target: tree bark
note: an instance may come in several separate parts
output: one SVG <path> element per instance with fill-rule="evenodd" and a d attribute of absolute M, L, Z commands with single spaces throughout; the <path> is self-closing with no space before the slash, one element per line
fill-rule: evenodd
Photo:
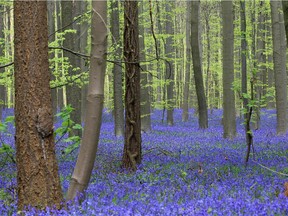
<path fill-rule="evenodd" d="M 274 72 L 275 81 L 276 97 L 276 102 L 277 124 L 277 134 L 285 134 L 287 130 L 287 85 L 286 62 L 286 50 L 285 29 L 283 17 L 283 14 L 281 13 L 282 5 L 280 1 L 270 1 L 270 2 L 271 9 L 272 29 L 273 50 Z"/>
<path fill-rule="evenodd" d="M 167 1 L 166 3 L 165 1 L 166 7 L 166 24 L 165 22 L 166 28 L 166 33 L 167 35 L 165 47 L 165 55 L 169 63 L 166 63 L 166 72 L 167 84 L 166 88 L 167 94 L 166 100 L 167 108 L 167 124 L 170 125 L 174 125 L 174 119 L 173 115 L 175 102 L 174 95 L 174 65 L 175 51 L 173 47 L 173 36 L 174 32 L 173 27 L 173 19 L 171 15 L 172 11 L 173 6 L 174 7 L 175 3 L 171 1 Z"/>
<path fill-rule="evenodd" d="M 15 72 L 15 112 L 16 134 L 17 187 L 18 197 L 18 210 L 22 210 L 32 206 L 43 210 L 47 206 L 59 208 L 63 199 L 58 171 L 54 142 L 53 129 L 53 118 L 51 94 L 49 83 L 50 78 L 48 58 L 48 37 L 47 14 L 47 1 L 28 1 L 24 2 L 20 1 L 14 1 L 14 18 L 15 58 L 14 64 Z"/>
<path fill-rule="evenodd" d="M 66 86 L 66 94 L 67 104 L 69 104 L 75 109 L 71 114 L 71 120 L 75 123 L 81 125 L 81 90 L 76 82 Z M 70 0 L 68 1 L 61 1 L 62 15 L 62 26 L 65 27 L 62 31 L 69 29 L 74 29 L 79 30 L 75 23 L 73 24 L 74 17 L 78 15 L 79 11 L 76 10 L 80 8 L 75 6 L 79 3 Z M 80 65 L 79 58 L 70 52 L 64 51 L 64 57 L 67 57 L 69 62 L 68 73 L 64 76 L 66 76 L 67 80 L 70 80 L 72 76 L 76 75 L 78 70 L 77 69 Z M 71 50 L 78 51 L 80 50 L 79 45 L 79 41 L 77 37 L 77 31 L 76 34 L 72 33 L 67 33 L 63 42 L 63 46 Z M 72 130 L 70 134 L 71 135 L 81 136 L 81 130 Z"/>
<path fill-rule="evenodd" d="M 236 120 L 235 101 L 235 97 L 233 88 L 234 74 L 234 43 L 233 20 L 233 1 L 228 1 L 222 0 L 221 3 L 222 10 L 223 36 L 223 48 L 222 52 L 223 58 L 223 119 L 224 135 L 223 133 L 224 138 L 228 138 L 233 139 L 236 135 Z"/>
<path fill-rule="evenodd" d="M 4 85 L 2 84 L 0 84 L 0 122 L 2 119 L 2 110 L 5 106 L 6 102 L 6 89 Z M 4 13 L 3 15 L 4 6 L 0 5 L 0 37 L 1 39 L 4 38 L 4 31 L 3 33 L 4 27 Z M 4 48 L 2 44 L 0 46 L 0 56 L 4 56 Z M 0 74 L 4 73 L 5 71 L 5 69 L 3 68 L 1 69 L 0 70 Z"/>
<path fill-rule="evenodd" d="M 124 3 L 124 56 L 126 72 L 125 75 L 126 81 L 125 104 L 126 111 L 125 114 L 125 138 L 124 151 L 122 161 L 122 166 L 127 169 L 130 169 L 134 171 L 137 169 L 137 164 L 141 163 L 142 156 L 141 149 L 141 130 L 140 107 L 140 78 L 139 55 L 139 42 L 138 19 L 138 1 L 133 1 L 125 0 Z"/>
<path fill-rule="evenodd" d="M 87 106 L 83 136 L 76 164 L 72 176 L 69 188 L 67 194 L 67 200 L 73 200 L 79 193 L 82 194 L 87 187 L 90 179 L 95 159 L 98 146 L 101 124 L 104 96 L 104 82 L 106 66 L 107 40 L 107 1 L 93 1 L 92 4 L 91 38 L 91 52 L 90 69 L 87 100 Z"/>
<path fill-rule="evenodd" d="M 187 5 L 186 12 L 186 63 L 185 72 L 183 100 L 183 105 L 182 120 L 183 122 L 187 122 L 189 117 L 189 93 L 190 83 L 191 63 L 191 45 L 190 41 L 191 27 L 191 1 L 187 1 L 186 4 Z"/>
<path fill-rule="evenodd" d="M 123 86 L 122 81 L 123 77 L 122 66 L 114 63 L 113 68 L 113 74 L 114 78 L 113 82 L 114 102 L 114 134 L 117 136 L 124 136 L 124 116 L 123 95 Z M 122 54 L 120 33 L 119 24 L 120 26 L 119 19 L 119 7 L 120 5 L 118 0 L 113 0 L 111 4 L 111 32 L 113 37 L 112 40 L 114 45 L 116 46 L 115 51 L 115 60 L 119 60 L 122 59 Z"/>
<path fill-rule="evenodd" d="M 145 56 L 145 52 L 144 33 L 144 21 L 142 18 L 142 23 L 139 27 L 139 46 L 141 51 L 139 52 L 140 57 L 141 73 L 140 71 L 141 93 L 140 97 L 141 101 L 140 100 L 141 108 L 141 130 L 146 133 L 147 133 L 151 132 L 152 128 L 151 127 L 151 116 L 150 98 L 148 82 L 148 77 L 147 66 L 145 62 L 146 58 Z M 141 2 L 141 6 L 139 8 L 139 15 L 141 15 L 141 13 L 143 18 L 143 3 L 144 2 Z"/>
<path fill-rule="evenodd" d="M 200 51 L 199 30 L 199 23 L 200 17 L 199 15 L 200 1 L 196 0 L 198 1 L 192 1 L 191 4 L 192 15 L 191 18 L 191 42 L 192 56 L 193 64 L 194 76 L 197 98 L 198 103 L 199 121 L 199 128 L 203 129 L 208 128 L 208 114 L 207 105 L 204 86 L 203 79 L 202 71 L 201 58 Z"/>

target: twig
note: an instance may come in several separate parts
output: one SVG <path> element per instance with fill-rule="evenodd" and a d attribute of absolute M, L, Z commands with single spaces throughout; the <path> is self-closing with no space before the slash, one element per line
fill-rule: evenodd
<path fill-rule="evenodd" d="M 259 163 L 254 160 L 251 161 L 253 162 L 260 166 L 261 167 L 270 171 L 277 174 L 288 177 L 288 174 L 287 174 L 280 172 L 274 170 Z"/>

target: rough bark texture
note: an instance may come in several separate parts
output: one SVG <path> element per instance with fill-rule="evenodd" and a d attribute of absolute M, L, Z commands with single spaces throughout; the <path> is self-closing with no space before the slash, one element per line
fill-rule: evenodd
<path fill-rule="evenodd" d="M 55 1 L 53 0 L 47 2 L 48 10 L 48 35 L 52 35 L 49 38 L 49 43 L 55 41 L 55 34 L 53 34 L 55 31 Z M 57 112 L 57 90 L 56 88 L 51 90 L 52 94 L 52 101 L 53 113 L 56 114 Z M 55 57 L 55 50 L 52 50 L 50 53 L 49 58 L 52 59 Z M 55 78 L 54 74 L 53 76 L 53 70 L 51 73 L 51 80 L 54 80 Z"/>
<path fill-rule="evenodd" d="M 186 6 L 187 4 L 186 13 L 186 60 L 185 75 L 185 79 L 183 97 L 183 104 L 182 121 L 184 122 L 188 121 L 189 115 L 189 89 L 190 85 L 191 61 L 191 45 L 190 41 L 191 27 L 191 1 L 187 1 Z"/>
<path fill-rule="evenodd" d="M 62 194 L 59 177 L 54 144 L 52 107 L 51 92 L 49 84 L 50 77 L 48 59 L 48 40 L 47 11 L 47 1 L 26 1 L 28 2 L 14 1 L 15 61 L 15 111 L 16 133 L 17 188 L 18 196 L 18 209 L 21 210 L 29 206 L 36 207 L 42 209 L 48 206 L 60 208 L 60 204 L 62 200 Z"/>
<path fill-rule="evenodd" d="M 174 95 L 174 65 L 175 51 L 173 47 L 173 36 L 174 32 L 173 27 L 173 20 L 171 15 L 173 6 L 175 5 L 175 3 L 171 1 L 166 1 L 166 14 L 167 12 L 166 19 L 166 24 L 165 22 L 166 28 L 166 33 L 167 35 L 165 47 L 165 55 L 170 64 L 166 63 L 166 67 L 167 89 L 167 95 L 166 99 L 167 109 L 167 124 L 170 125 L 174 125 L 174 119 L 173 115 L 175 102 Z"/>
<path fill-rule="evenodd" d="M 274 71 L 275 82 L 276 94 L 276 102 L 277 124 L 277 134 L 285 134 L 287 130 L 287 85 L 286 62 L 286 50 L 285 29 L 283 19 L 283 15 L 281 12 L 282 6 L 280 1 L 271 1 L 270 4 L 271 8 L 272 28 L 273 51 Z"/>
<path fill-rule="evenodd" d="M 235 97 L 233 88 L 234 74 L 234 47 L 233 16 L 233 1 L 228 1 L 222 0 L 221 3 L 222 8 L 223 38 L 223 42 L 222 40 L 223 46 L 223 117 L 224 135 L 223 133 L 224 138 L 228 138 L 233 139 L 236 135 L 236 120 L 235 101 Z"/>
<path fill-rule="evenodd" d="M 123 167 L 128 169 L 135 170 L 137 169 L 137 164 L 141 163 L 142 156 L 141 153 L 141 130 L 140 107 L 140 78 L 139 55 L 139 42 L 138 19 L 138 1 L 130 1 L 126 0 L 124 3 L 124 56 L 126 72 L 125 75 L 126 81 L 125 104 L 126 109 L 125 116 L 125 137 L 124 152 L 122 162 Z"/>
<path fill-rule="evenodd" d="M 75 168 L 73 172 L 67 195 L 67 199 L 70 200 L 74 199 L 78 193 L 83 193 L 87 187 L 90 179 L 95 159 L 98 146 L 101 124 L 103 106 L 104 96 L 104 82 L 106 66 L 107 38 L 107 1 L 92 1 L 91 42 L 91 52 L 90 69 L 87 100 L 87 106 L 85 118 L 85 122 L 83 136 L 77 161 Z"/>
<path fill-rule="evenodd" d="M 143 18 L 141 23 L 142 23 L 139 27 L 139 38 L 140 56 L 140 60 L 141 70 L 140 75 L 141 89 L 141 93 L 140 97 L 141 101 L 141 130 L 146 133 L 152 132 L 151 131 L 151 116 L 150 98 L 148 82 L 148 77 L 147 66 L 145 62 L 146 58 L 145 56 L 145 52 L 144 33 L 144 26 L 143 24 L 145 20 Z M 141 6 L 139 8 L 139 15 L 143 14 L 143 2 L 141 2 Z"/>
<path fill-rule="evenodd" d="M 69 104 L 75 109 L 71 114 L 71 118 L 76 124 L 81 124 L 81 90 L 75 82 L 71 84 L 66 86 L 66 92 L 67 104 Z M 65 27 L 63 31 L 68 29 L 78 29 L 78 27 L 76 28 L 76 24 L 72 25 L 74 18 L 78 15 L 79 11 L 76 10 L 80 7 L 76 7 L 77 1 L 61 1 L 62 13 L 62 27 Z M 80 66 L 79 58 L 73 54 L 69 52 L 64 51 L 64 57 L 67 57 L 70 64 L 68 71 L 66 75 L 68 81 L 73 75 L 76 75 L 75 69 Z M 74 51 L 79 52 L 79 39 L 76 34 L 71 33 L 67 33 L 63 42 L 64 47 Z M 70 135 L 76 135 L 81 136 L 81 130 L 72 130 Z"/>
<path fill-rule="evenodd" d="M 115 64 L 114 63 L 113 70 L 114 80 L 113 80 L 114 102 L 114 122 L 115 126 L 114 128 L 114 132 L 116 136 L 124 136 L 124 116 L 123 95 L 123 89 L 122 84 L 123 74 L 121 65 Z M 113 0 L 111 3 L 111 8 L 112 12 L 111 17 L 111 32 L 113 36 L 112 40 L 114 45 L 116 46 L 115 55 L 115 60 L 119 61 L 122 57 L 121 40 L 120 36 L 119 23 L 119 1 L 117 0 Z"/>
<path fill-rule="evenodd" d="M 208 128 L 208 113 L 204 87 L 202 71 L 201 58 L 200 51 L 199 30 L 199 23 L 200 17 L 199 15 L 200 1 L 192 1 L 191 6 L 192 13 L 191 20 L 191 42 L 192 56 L 193 64 L 194 76 L 197 98 L 198 102 L 199 122 L 199 128 L 203 129 Z"/>

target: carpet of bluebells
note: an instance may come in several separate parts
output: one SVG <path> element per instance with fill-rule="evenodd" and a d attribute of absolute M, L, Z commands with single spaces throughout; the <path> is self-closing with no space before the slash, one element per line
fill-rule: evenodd
<path fill-rule="evenodd" d="M 190 114 L 190 120 L 185 123 L 181 122 L 181 110 L 174 110 L 175 126 L 169 126 L 161 122 L 162 111 L 155 110 L 152 115 L 153 133 L 142 133 L 142 146 L 143 160 L 135 174 L 121 170 L 121 162 L 123 147 L 123 138 L 115 138 L 112 114 L 104 112 L 101 136 L 95 166 L 85 200 L 79 205 L 69 204 L 67 209 L 58 211 L 50 209 L 36 214 L 41 215 L 143 215 L 282 215 L 288 215 L 288 198 L 284 196 L 284 184 L 288 179 L 288 136 L 276 136 L 276 121 L 275 110 L 262 110 L 260 129 L 253 132 L 255 153 L 246 167 L 244 161 L 246 151 L 245 136 L 241 118 L 237 118 L 237 137 L 233 140 L 222 139 L 221 110 L 215 110 L 209 113 L 209 129 L 204 130 L 198 129 L 197 117 L 191 109 Z M 6 154 L 1 154 L 0 175 L 0 215 L 16 215 L 16 168 L 14 163 L 4 159 Z M 67 155 L 60 154 L 68 144 L 60 141 L 57 145 L 57 152 L 63 192 L 67 191 L 71 174 L 75 164 L 77 151 Z M 8 143 L 14 148 L 14 127 L 10 124 L 8 128 L 11 135 L 1 134 L 2 142 Z M 5 110 L 3 116 L 12 115 L 12 110 Z M 35 215 L 35 211 L 31 210 L 25 215 Z"/>

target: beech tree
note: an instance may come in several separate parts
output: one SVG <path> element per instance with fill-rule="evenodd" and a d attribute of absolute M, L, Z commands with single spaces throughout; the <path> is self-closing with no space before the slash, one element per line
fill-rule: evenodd
<path fill-rule="evenodd" d="M 197 97 L 198 104 L 199 122 L 199 128 L 203 129 L 208 128 L 208 114 L 207 105 L 204 87 L 202 71 L 201 59 L 200 50 L 199 29 L 199 15 L 200 1 L 198 0 L 196 1 L 192 1 L 191 4 L 191 11 L 192 9 L 191 16 L 191 42 L 192 56 L 194 73 L 194 77 Z"/>
<path fill-rule="evenodd" d="M 270 2 L 271 9 L 272 27 L 273 51 L 274 73 L 275 80 L 276 98 L 277 127 L 277 134 L 285 134 L 287 130 L 287 85 L 286 62 L 286 48 L 285 31 L 283 13 L 281 12 L 282 6 L 280 1 L 271 1 Z"/>
<path fill-rule="evenodd" d="M 223 36 L 222 40 L 223 46 L 223 51 L 222 49 L 223 57 L 223 114 L 224 138 L 228 138 L 233 139 L 236 135 L 236 121 L 235 100 L 235 96 L 233 88 L 234 76 L 234 43 L 233 20 L 233 2 L 231 1 L 222 0 L 221 3 L 222 10 Z"/>
<path fill-rule="evenodd" d="M 86 101 L 86 112 L 84 124 L 84 130 L 77 161 L 72 175 L 70 185 L 67 194 L 67 199 L 70 200 L 74 199 L 78 193 L 83 193 L 87 187 L 90 179 L 97 151 L 100 132 L 104 99 L 104 82 L 106 66 L 107 44 L 107 1 L 93 1 L 92 4 L 91 38 L 91 53 L 89 78 L 88 91 Z"/>
<path fill-rule="evenodd" d="M 14 1 L 14 26 L 15 48 L 14 64 L 15 74 L 15 113 L 16 137 L 17 186 L 18 202 L 18 210 L 22 210 L 30 206 L 42 209 L 48 206 L 59 208 L 63 199 L 58 171 L 58 167 L 56 158 L 53 131 L 53 117 L 51 93 L 49 82 L 50 78 L 48 58 L 48 36 L 47 13 L 47 1 Z"/>
<path fill-rule="evenodd" d="M 126 86 L 125 99 L 125 106 L 126 110 L 125 115 L 125 138 L 124 151 L 122 161 L 122 166 L 125 168 L 130 169 L 135 171 L 137 168 L 137 164 L 141 163 L 142 156 L 141 153 L 141 130 L 140 107 L 140 78 L 139 55 L 139 41 L 138 18 L 138 2 L 136 1 L 125 0 L 124 5 L 124 47 L 125 73 Z"/>

